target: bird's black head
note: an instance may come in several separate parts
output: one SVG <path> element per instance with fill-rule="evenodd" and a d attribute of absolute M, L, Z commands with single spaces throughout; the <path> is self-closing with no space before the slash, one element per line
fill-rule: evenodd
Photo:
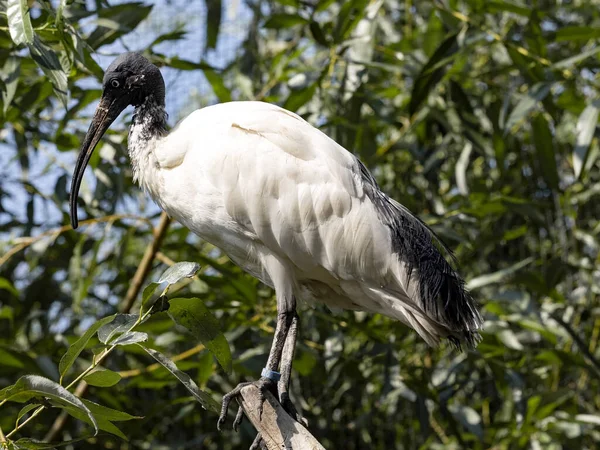
<path fill-rule="evenodd" d="M 165 98 L 165 84 L 159 69 L 140 54 L 130 52 L 122 54 L 113 61 L 107 69 L 103 81 L 103 93 L 83 142 L 73 175 L 70 193 L 70 209 L 71 223 L 74 229 L 78 227 L 77 210 L 77 199 L 84 172 L 95 147 L 103 135 L 112 123 L 128 105 L 138 106 L 143 104 L 150 96 L 158 106 L 164 107 Z"/>

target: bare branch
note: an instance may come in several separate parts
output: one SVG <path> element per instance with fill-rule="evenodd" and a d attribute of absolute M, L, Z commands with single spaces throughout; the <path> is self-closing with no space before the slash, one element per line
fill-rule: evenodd
<path fill-rule="evenodd" d="M 294 450 L 325 450 L 323 446 L 316 440 L 304 426 L 290 417 L 277 400 L 268 391 L 265 395 L 265 399 L 263 406 L 262 416 L 259 417 L 260 394 L 258 388 L 253 385 L 248 385 L 242 389 L 240 394 L 241 398 L 239 401 L 246 415 L 255 427 L 261 434 L 266 445 L 269 450 L 293 449 Z"/>

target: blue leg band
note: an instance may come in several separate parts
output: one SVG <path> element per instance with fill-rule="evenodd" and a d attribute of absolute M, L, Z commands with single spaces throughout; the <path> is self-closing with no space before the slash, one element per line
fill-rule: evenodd
<path fill-rule="evenodd" d="M 269 370 L 267 368 L 263 368 L 261 374 L 261 376 L 268 378 L 275 382 L 277 382 L 280 380 L 281 376 L 282 375 L 278 372 Z"/>

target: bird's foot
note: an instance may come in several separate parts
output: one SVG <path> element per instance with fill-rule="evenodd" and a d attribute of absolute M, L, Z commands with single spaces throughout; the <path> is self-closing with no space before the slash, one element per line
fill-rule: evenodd
<path fill-rule="evenodd" d="M 218 430 L 221 431 L 222 426 L 225 422 L 229 406 L 232 400 L 240 395 L 241 390 L 245 387 L 251 385 L 255 385 L 259 391 L 259 417 L 262 417 L 263 404 L 265 400 L 264 394 L 268 390 L 272 392 L 277 398 L 277 383 L 271 379 L 266 377 L 261 377 L 258 381 L 241 383 L 234 389 L 223 397 L 221 411 L 217 425 Z M 236 431 L 243 419 L 243 411 L 240 406 L 233 424 L 234 431 Z"/>
<path fill-rule="evenodd" d="M 280 392 L 279 399 L 280 403 L 285 411 L 296 421 L 304 426 L 308 426 L 308 422 L 306 418 L 302 417 L 291 400 L 288 392 Z"/>

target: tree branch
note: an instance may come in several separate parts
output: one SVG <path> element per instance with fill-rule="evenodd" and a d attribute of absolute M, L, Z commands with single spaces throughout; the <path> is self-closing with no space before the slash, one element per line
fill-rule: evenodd
<path fill-rule="evenodd" d="M 253 385 L 248 385 L 241 390 L 239 402 L 245 413 L 254 426 L 260 433 L 266 445 L 269 450 L 293 449 L 294 450 L 325 450 L 323 446 L 316 440 L 304 426 L 290 417 L 280 404 L 273 396 L 270 392 L 266 392 L 263 407 L 262 416 L 259 415 L 260 395 L 258 388 Z"/>

